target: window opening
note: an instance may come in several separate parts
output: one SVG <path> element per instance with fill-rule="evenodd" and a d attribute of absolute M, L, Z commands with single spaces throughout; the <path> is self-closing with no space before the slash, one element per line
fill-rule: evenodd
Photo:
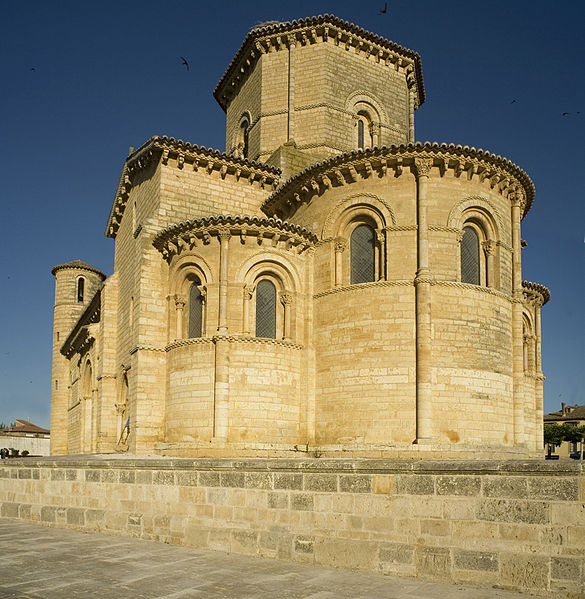
<path fill-rule="evenodd" d="M 461 243 L 461 282 L 468 283 L 476 285 L 480 285 L 480 270 L 479 237 L 476 231 L 473 227 L 464 227 L 463 237 Z"/>
<path fill-rule="evenodd" d="M 264 279 L 258 282 L 256 289 L 256 337 L 271 338 L 276 338 L 276 289 L 274 284 L 270 280 Z"/>
<path fill-rule="evenodd" d="M 370 282 L 375 281 L 375 232 L 373 228 L 366 224 L 359 224 L 353 231 L 350 238 L 351 272 L 351 284 Z"/>
<path fill-rule="evenodd" d="M 194 338 L 201 337 L 202 333 L 202 314 L 203 296 L 199 287 L 201 281 L 196 281 L 191 285 L 189 296 L 189 338 Z"/>
<path fill-rule="evenodd" d="M 84 301 L 84 293 L 85 279 L 82 277 L 80 277 L 77 282 L 77 302 L 80 303 Z"/>
<path fill-rule="evenodd" d="M 364 122 L 361 118 L 358 121 L 358 149 L 364 149 L 365 145 L 364 126 Z"/>
<path fill-rule="evenodd" d="M 248 149 L 249 127 L 249 123 L 247 119 L 243 119 L 240 125 L 241 132 L 240 137 L 241 151 L 244 158 L 248 158 Z"/>

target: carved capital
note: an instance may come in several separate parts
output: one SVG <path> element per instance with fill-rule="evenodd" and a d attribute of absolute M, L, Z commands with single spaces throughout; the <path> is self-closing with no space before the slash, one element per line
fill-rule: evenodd
<path fill-rule="evenodd" d="M 229 242 L 231 238 L 231 233 L 229 229 L 220 229 L 218 232 L 218 237 L 221 243 L 225 242 Z"/>
<path fill-rule="evenodd" d="M 293 299 L 291 294 L 285 292 L 281 292 L 280 295 L 280 302 L 285 306 L 290 306 L 292 303 Z"/>
<path fill-rule="evenodd" d="M 375 232 L 376 236 L 376 240 L 378 244 L 382 245 L 385 241 L 386 232 L 385 229 L 379 230 L 378 228 Z"/>
<path fill-rule="evenodd" d="M 251 300 L 253 296 L 253 289 L 250 288 L 246 286 L 245 285 L 242 291 L 244 300 Z"/>
<path fill-rule="evenodd" d="M 334 240 L 335 246 L 335 252 L 337 253 L 341 253 L 345 251 L 347 249 L 348 243 L 347 239 L 340 237 L 339 237 Z"/>
<path fill-rule="evenodd" d="M 486 240 L 481 243 L 481 244 L 486 255 L 489 256 L 494 255 L 495 251 L 496 245 L 495 241 L 491 240 Z"/>
<path fill-rule="evenodd" d="M 186 303 L 186 299 L 183 296 L 177 295 L 174 296 L 175 305 L 178 310 L 183 310 L 184 307 Z"/>
<path fill-rule="evenodd" d="M 415 170 L 417 177 L 423 176 L 427 177 L 430 175 L 430 171 L 432 167 L 433 163 L 432 159 L 428 158 L 415 158 L 414 164 Z"/>
<path fill-rule="evenodd" d="M 456 235 L 457 241 L 459 243 L 461 243 L 462 240 L 464 235 L 464 231 L 462 230 L 458 231 L 457 231 Z"/>

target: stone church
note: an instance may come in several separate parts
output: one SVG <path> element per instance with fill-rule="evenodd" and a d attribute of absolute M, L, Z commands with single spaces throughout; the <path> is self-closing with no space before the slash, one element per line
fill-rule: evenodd
<path fill-rule="evenodd" d="M 419 54 L 329 14 L 295 21 L 263 23 L 250 31 L 213 92 L 226 115 L 226 153 L 163 136 L 150 139 L 126 158 L 105 229 L 115 243 L 115 266 L 110 276 L 79 260 L 53 267 L 56 283 L 53 348 L 51 438 L 52 454 L 128 452 L 174 456 L 351 456 L 403 458 L 541 455 L 543 410 L 540 311 L 551 295 L 544 286 L 521 279 L 521 223 L 534 199 L 534 185 L 525 172 L 505 158 L 474 147 L 415 142 L 414 113 L 426 99 Z"/>

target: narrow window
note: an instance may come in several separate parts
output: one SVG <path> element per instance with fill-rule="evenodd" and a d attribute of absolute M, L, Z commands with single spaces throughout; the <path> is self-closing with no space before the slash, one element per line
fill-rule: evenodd
<path fill-rule="evenodd" d="M 189 300 L 189 338 L 194 338 L 201 337 L 202 329 L 202 311 L 203 297 L 199 287 L 200 283 L 201 282 L 197 281 L 190 287 Z"/>
<path fill-rule="evenodd" d="M 263 279 L 258 284 L 256 288 L 256 337 L 272 338 L 276 338 L 276 289 L 273 283 L 267 279 Z"/>
<path fill-rule="evenodd" d="M 476 231 L 473 227 L 464 227 L 463 237 L 461 243 L 461 282 L 468 283 L 476 285 L 480 285 L 480 266 L 479 243 L 479 237 Z"/>
<path fill-rule="evenodd" d="M 358 149 L 364 149 L 365 145 L 364 123 L 363 119 L 359 119 L 357 124 L 358 128 Z"/>
<path fill-rule="evenodd" d="M 244 119 L 241 123 L 240 127 L 241 129 L 241 134 L 240 138 L 241 138 L 242 149 L 241 149 L 243 157 L 246 158 L 248 157 L 248 147 L 249 125 L 248 120 Z"/>
<path fill-rule="evenodd" d="M 81 304 L 84 300 L 84 289 L 85 279 L 82 277 L 80 277 L 77 282 L 77 302 Z"/>
<path fill-rule="evenodd" d="M 375 281 L 375 232 L 373 228 L 366 224 L 359 224 L 353 231 L 351 235 L 350 242 L 351 278 L 351 284 L 370 282 Z"/>

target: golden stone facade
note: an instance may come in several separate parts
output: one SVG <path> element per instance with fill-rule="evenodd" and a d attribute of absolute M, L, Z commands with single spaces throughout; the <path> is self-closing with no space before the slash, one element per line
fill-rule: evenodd
<path fill-rule="evenodd" d="M 540 309 L 550 296 L 546 287 L 521 280 L 521 223 L 534 199 L 534 185 L 522 170 L 504 158 L 476 148 L 414 142 L 414 112 L 425 99 L 420 57 L 414 52 L 328 15 L 285 23 L 267 23 L 251 30 L 213 93 L 226 113 L 226 154 L 166 137 L 154 137 L 126 158 L 105 233 L 115 240 L 115 272 L 108 277 L 80 260 L 57 266 L 53 359 L 51 439 L 53 454 L 125 451 L 183 456 L 351 455 L 377 457 L 455 457 L 540 455 L 542 448 L 542 391 Z"/>

